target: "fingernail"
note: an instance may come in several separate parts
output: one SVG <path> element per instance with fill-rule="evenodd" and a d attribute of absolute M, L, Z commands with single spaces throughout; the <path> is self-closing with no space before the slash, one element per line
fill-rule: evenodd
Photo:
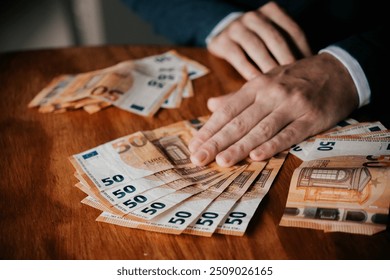
<path fill-rule="evenodd" d="M 250 153 L 250 158 L 253 160 L 258 161 L 263 160 L 264 154 L 263 155 L 262 151 L 256 150 L 251 152 Z"/>
<path fill-rule="evenodd" d="M 192 153 L 196 152 L 196 151 L 200 146 L 202 143 L 201 141 L 197 140 L 191 140 L 188 146 L 189 151 Z"/>
<path fill-rule="evenodd" d="M 191 161 L 196 165 L 203 165 L 204 161 L 207 159 L 208 155 L 208 153 L 207 152 L 203 150 L 199 150 L 199 151 L 195 153 L 195 154 L 190 157 Z"/>
<path fill-rule="evenodd" d="M 217 154 L 216 160 L 217 164 L 222 167 L 230 167 L 232 165 L 230 159 L 224 154 L 219 154 L 218 156 Z"/>

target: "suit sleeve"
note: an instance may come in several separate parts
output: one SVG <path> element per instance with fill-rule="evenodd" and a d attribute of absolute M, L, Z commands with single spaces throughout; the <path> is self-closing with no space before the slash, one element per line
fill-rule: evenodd
<path fill-rule="evenodd" d="M 163 35 L 175 43 L 182 45 L 188 45 L 205 46 L 205 39 L 216 24 L 231 12 L 244 11 L 240 7 L 225 1 L 215 0 L 122 0 L 125 4 L 142 18 L 151 24 L 157 33 Z"/>
<path fill-rule="evenodd" d="M 379 27 L 373 30 L 346 39 L 335 44 L 345 50 L 357 60 L 362 68 L 365 74 L 369 84 L 371 92 L 371 106 L 375 108 L 375 110 L 386 110 L 386 102 L 384 101 L 385 95 L 388 90 L 386 81 L 388 78 L 388 68 L 390 64 L 389 51 L 390 46 L 386 39 L 388 32 L 385 27 Z"/>

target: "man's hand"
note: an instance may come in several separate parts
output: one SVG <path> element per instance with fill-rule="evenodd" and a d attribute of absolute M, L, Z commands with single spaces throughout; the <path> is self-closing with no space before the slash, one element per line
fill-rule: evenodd
<path fill-rule="evenodd" d="M 291 63 L 297 59 L 295 50 L 299 51 L 301 56 L 306 57 L 311 56 L 311 51 L 303 32 L 297 24 L 274 2 L 269 2 L 255 11 L 251 11 L 246 13 L 234 21 L 230 24 L 208 44 L 208 50 L 215 55 L 228 61 L 245 79 L 249 80 L 261 73 L 265 73 L 278 65 L 283 65 Z M 253 65 L 250 61 L 251 59 L 257 66 Z"/>
<path fill-rule="evenodd" d="M 209 99 L 208 106 L 213 113 L 208 121 L 198 132 L 189 144 L 192 162 L 197 165 L 205 165 L 214 160 L 221 166 L 230 166 L 245 158 L 249 155 L 252 159 L 258 161 L 266 159 L 281 151 L 286 149 L 310 136 L 317 134 L 333 126 L 338 122 L 344 119 L 357 107 L 359 102 L 356 88 L 351 77 L 345 67 L 335 58 L 329 54 L 325 53 L 303 59 L 291 64 L 277 67 L 265 74 L 260 75 L 249 81 L 238 91 L 227 96 Z"/>

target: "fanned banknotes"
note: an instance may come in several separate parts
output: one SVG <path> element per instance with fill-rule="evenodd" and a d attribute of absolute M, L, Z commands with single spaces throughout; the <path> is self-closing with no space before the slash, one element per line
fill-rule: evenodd
<path fill-rule="evenodd" d="M 195 61 L 181 55 L 177 51 L 172 50 L 165 53 L 134 60 L 125 61 L 104 69 L 79 74 L 63 75 L 54 78 L 45 88 L 38 93 L 28 106 L 33 107 L 39 107 L 39 112 L 45 113 L 54 112 L 59 113 L 82 108 L 89 113 L 95 113 L 106 107 L 113 105 L 124 110 L 143 116 L 153 116 L 161 108 L 176 108 L 180 107 L 182 99 L 194 96 L 192 80 L 206 75 L 209 71 L 206 67 Z"/>
<path fill-rule="evenodd" d="M 226 168 L 219 167 L 215 162 L 203 167 L 197 167 L 191 163 L 187 146 L 194 133 L 201 127 L 207 118 L 202 117 L 191 121 L 184 121 L 149 131 L 140 131 L 117 139 L 73 156 L 69 158 L 76 170 L 75 175 L 79 182 L 75 185 L 88 196 L 81 202 L 103 211 L 97 220 L 127 227 L 173 234 L 183 233 L 210 236 L 215 232 L 233 235 L 243 235 L 255 211 L 262 199 L 267 193 L 288 152 L 281 153 L 268 161 L 256 162 L 246 159 L 232 167 Z"/>
<path fill-rule="evenodd" d="M 284 214 L 279 225 L 319 229 L 326 231 L 337 231 L 369 235 L 385 230 L 389 222 L 390 192 L 390 132 L 379 122 L 373 122 L 357 123 L 352 121 L 344 123 L 325 133 L 311 138 L 292 148 L 290 152 L 304 161 L 293 173 Z"/>

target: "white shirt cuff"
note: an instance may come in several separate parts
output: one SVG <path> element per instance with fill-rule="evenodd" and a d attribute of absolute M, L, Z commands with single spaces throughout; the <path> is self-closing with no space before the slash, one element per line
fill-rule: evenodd
<path fill-rule="evenodd" d="M 206 45 L 208 45 L 212 39 L 224 30 L 231 22 L 235 20 L 243 14 L 243 12 L 234 12 L 229 14 L 225 17 L 216 25 L 205 39 Z"/>
<path fill-rule="evenodd" d="M 370 103 L 371 92 L 368 81 L 363 70 L 360 65 L 359 62 L 346 51 L 340 47 L 332 45 L 325 48 L 319 51 L 319 53 L 325 52 L 330 54 L 337 58 L 347 69 L 352 78 L 354 83 L 356 87 L 359 98 L 359 108 Z"/>

